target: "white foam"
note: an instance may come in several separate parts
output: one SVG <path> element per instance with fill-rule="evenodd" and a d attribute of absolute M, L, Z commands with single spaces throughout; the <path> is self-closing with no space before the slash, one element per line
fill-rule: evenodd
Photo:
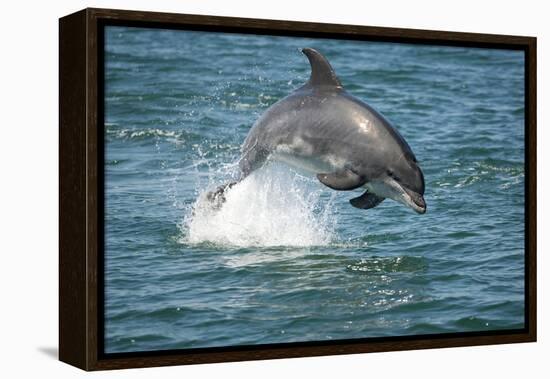
<path fill-rule="evenodd" d="M 256 171 L 242 181 L 225 192 L 226 202 L 218 209 L 214 209 L 206 197 L 207 192 L 213 190 L 212 186 L 203 190 L 182 223 L 183 242 L 192 244 L 209 243 L 239 247 L 303 246 L 321 246 L 329 244 L 333 237 L 335 224 L 335 216 L 331 210 L 332 201 L 322 201 L 321 196 L 323 189 L 311 179 L 307 179 L 292 171 L 286 165 L 272 164 Z"/>

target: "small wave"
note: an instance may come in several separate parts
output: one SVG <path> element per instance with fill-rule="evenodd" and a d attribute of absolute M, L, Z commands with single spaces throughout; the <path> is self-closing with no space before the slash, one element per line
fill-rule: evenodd
<path fill-rule="evenodd" d="M 259 251 L 249 251 L 245 253 L 237 254 L 231 254 L 224 258 L 225 264 L 226 266 L 234 269 L 266 264 L 267 263 L 280 263 L 280 264 L 302 258 L 310 253 L 304 248 L 287 248 L 282 250 L 276 249 L 263 249 Z"/>
<path fill-rule="evenodd" d="M 442 325 L 438 324 L 433 324 L 421 322 L 423 323 L 418 323 L 413 325 L 407 329 L 407 334 L 430 334 L 447 333 L 452 331 L 452 330 Z"/>
<path fill-rule="evenodd" d="M 467 187 L 487 182 L 496 182 L 500 189 L 507 189 L 521 183 L 524 177 L 524 168 L 522 164 L 517 162 L 495 159 L 482 159 L 484 160 L 466 162 L 455 161 L 452 167 L 446 168 L 446 174 L 434 183 L 439 187 L 455 187 L 453 188 Z"/>
<path fill-rule="evenodd" d="M 127 159 L 113 159 L 105 161 L 105 165 L 110 166 L 116 166 L 124 163 L 128 161 Z"/>
<path fill-rule="evenodd" d="M 454 321 L 454 325 L 458 328 L 457 329 L 462 331 L 475 330 L 491 329 L 495 321 L 475 316 L 470 316 L 468 317 L 464 317 Z"/>
<path fill-rule="evenodd" d="M 139 346 L 149 346 L 152 344 L 165 344 L 173 340 L 172 338 L 164 335 L 156 334 L 139 334 L 141 335 L 129 336 L 115 336 L 109 341 L 107 341 L 107 347 L 111 352 L 122 351 L 120 352 L 128 351 L 128 349 L 135 349 Z"/>
<path fill-rule="evenodd" d="M 182 242 L 191 244 L 212 243 L 216 245 L 240 247 L 311 246 L 327 246 L 333 238 L 335 218 L 331 209 L 331 201 L 321 204 L 321 188 L 311 190 L 312 182 L 281 165 L 272 164 L 255 172 L 226 192 L 226 200 L 220 209 L 214 209 L 205 196 L 212 188 L 204 189 L 185 218 L 181 227 L 183 233 Z"/>
<path fill-rule="evenodd" d="M 425 260 L 419 257 L 400 256 L 398 257 L 372 257 L 363 259 L 356 263 L 348 265 L 347 268 L 349 271 L 370 274 L 385 274 L 395 272 L 416 272 L 425 270 L 427 266 Z"/>
<path fill-rule="evenodd" d="M 151 137 L 178 138 L 182 138 L 184 137 L 183 133 L 171 130 L 165 130 L 156 128 L 146 129 L 113 129 L 107 127 L 106 132 L 107 136 L 109 136 L 120 139 L 143 139 Z"/>

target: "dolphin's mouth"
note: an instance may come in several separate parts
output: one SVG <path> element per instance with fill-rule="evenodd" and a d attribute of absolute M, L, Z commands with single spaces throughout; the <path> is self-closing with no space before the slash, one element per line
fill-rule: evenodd
<path fill-rule="evenodd" d="M 418 213 L 423 214 L 426 212 L 427 208 L 425 201 L 422 195 L 417 199 L 413 199 L 414 203 L 416 207 L 412 208 Z"/>
<path fill-rule="evenodd" d="M 420 214 L 426 213 L 427 207 L 424 197 L 418 193 L 409 189 L 405 187 L 402 187 L 404 190 L 406 196 L 405 197 L 406 204 L 416 212 Z"/>

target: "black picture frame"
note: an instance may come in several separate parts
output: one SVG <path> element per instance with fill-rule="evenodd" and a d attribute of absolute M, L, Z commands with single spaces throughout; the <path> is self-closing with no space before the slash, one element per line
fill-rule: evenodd
<path fill-rule="evenodd" d="M 528 37 L 327 24 L 163 13 L 89 8 L 59 19 L 59 128 L 60 132 L 59 165 L 60 172 L 59 185 L 60 222 L 59 229 L 59 360 L 86 370 L 96 370 L 312 356 L 524 342 L 536 342 L 536 38 Z M 525 273 L 525 328 L 518 330 L 489 331 L 315 342 L 292 343 L 146 352 L 105 354 L 103 348 L 104 312 L 103 233 L 103 103 L 104 83 L 103 60 L 104 28 L 109 25 L 118 25 L 176 29 L 326 38 L 520 50 L 525 54 Z"/>

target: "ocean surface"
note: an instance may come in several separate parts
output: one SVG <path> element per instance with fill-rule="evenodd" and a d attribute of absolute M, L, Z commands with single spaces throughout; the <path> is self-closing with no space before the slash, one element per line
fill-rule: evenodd
<path fill-rule="evenodd" d="M 107 27 L 105 41 L 105 348 L 106 353 L 397 336 L 524 328 L 524 55 L 520 51 L 313 39 L 117 27 Z M 423 216 L 389 199 L 369 211 L 352 208 L 347 201 L 362 191 L 334 192 L 318 182 L 279 163 L 269 164 L 232 188 L 223 207 L 216 212 L 206 205 L 205 192 L 236 177 L 240 146 L 254 122 L 269 106 L 302 85 L 309 77 L 310 67 L 300 48 L 304 47 L 314 47 L 327 56 L 347 91 L 370 104 L 390 120 L 410 144 L 425 174 L 427 211 Z"/>

